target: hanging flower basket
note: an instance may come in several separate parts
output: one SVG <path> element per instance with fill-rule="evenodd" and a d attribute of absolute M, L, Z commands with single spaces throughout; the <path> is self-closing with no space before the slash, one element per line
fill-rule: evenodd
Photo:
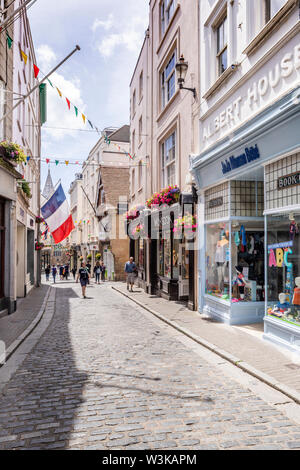
<path fill-rule="evenodd" d="M 41 223 L 45 222 L 43 218 L 39 216 L 36 216 L 36 222 L 37 224 L 41 224 Z"/>
<path fill-rule="evenodd" d="M 100 260 L 101 258 L 101 254 L 100 253 L 96 253 L 95 258 L 97 259 L 95 260 Z"/>
<path fill-rule="evenodd" d="M 23 181 L 21 185 L 21 188 L 23 192 L 28 198 L 32 198 L 32 195 L 30 186 L 28 182 L 24 181 Z"/>
<path fill-rule="evenodd" d="M 79 259 L 82 263 L 83 259 L 83 256 L 78 256 Z"/>
<path fill-rule="evenodd" d="M 180 194 L 180 190 L 177 185 L 170 185 L 162 190 L 158 193 L 154 193 L 146 202 L 147 207 L 150 208 L 153 206 L 157 206 L 166 205 L 170 206 L 175 203 L 179 201 Z"/>
<path fill-rule="evenodd" d="M 88 254 L 87 257 L 87 259 L 89 262 L 92 258 L 92 254 Z"/>
<path fill-rule="evenodd" d="M 195 233 L 198 227 L 197 220 L 196 216 L 190 215 L 192 214 L 188 214 L 183 217 L 177 218 L 174 222 L 174 227 L 173 232 L 176 233 L 180 232 L 184 230 L 185 234 Z"/>
<path fill-rule="evenodd" d="M 11 165 L 16 166 L 21 163 L 25 163 L 26 161 L 26 156 L 22 148 L 22 147 L 15 143 L 7 141 L 3 141 L 1 142 L 0 143 L 0 148 L 1 150 L 0 154 L 5 160 L 11 164 Z"/>
<path fill-rule="evenodd" d="M 129 211 L 126 212 L 126 219 L 129 220 L 133 220 L 139 217 L 140 214 L 143 209 L 144 211 L 145 206 L 143 205 L 133 206 Z"/>
<path fill-rule="evenodd" d="M 44 247 L 45 246 L 44 243 L 40 243 L 36 242 L 35 245 L 35 250 L 38 251 L 42 250 Z"/>

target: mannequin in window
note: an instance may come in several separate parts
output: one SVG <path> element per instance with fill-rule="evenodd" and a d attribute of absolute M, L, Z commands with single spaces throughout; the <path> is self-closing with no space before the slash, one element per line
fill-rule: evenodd
<path fill-rule="evenodd" d="M 238 287 L 239 295 L 241 300 L 244 300 L 245 294 L 245 286 L 247 286 L 249 287 L 250 285 L 245 278 L 244 274 L 243 273 L 243 267 L 241 266 L 237 266 L 235 267 L 236 273 L 236 283 Z"/>

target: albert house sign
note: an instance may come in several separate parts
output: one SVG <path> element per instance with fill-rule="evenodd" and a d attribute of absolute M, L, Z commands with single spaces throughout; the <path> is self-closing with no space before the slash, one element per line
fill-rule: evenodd
<path fill-rule="evenodd" d="M 287 188 L 298 185 L 300 184 L 300 172 L 296 172 L 279 178 L 278 178 L 277 182 L 278 190 L 286 189 Z"/>

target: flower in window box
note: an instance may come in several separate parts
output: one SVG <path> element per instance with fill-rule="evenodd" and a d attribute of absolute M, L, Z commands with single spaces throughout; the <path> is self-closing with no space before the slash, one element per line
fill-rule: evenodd
<path fill-rule="evenodd" d="M 1 148 L 0 156 L 10 163 L 11 164 L 15 166 L 18 164 L 27 162 L 26 161 L 26 156 L 21 146 L 13 142 L 6 141 L 2 141 L 1 143 L 0 141 L 0 150 Z"/>

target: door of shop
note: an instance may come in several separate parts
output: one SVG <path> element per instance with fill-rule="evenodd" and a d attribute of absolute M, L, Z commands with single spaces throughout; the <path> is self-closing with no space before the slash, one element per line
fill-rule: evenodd
<path fill-rule="evenodd" d="M 185 244 L 180 244 L 179 249 L 179 297 L 180 299 L 187 298 L 189 294 L 189 254 L 188 250 L 186 250 Z"/>

